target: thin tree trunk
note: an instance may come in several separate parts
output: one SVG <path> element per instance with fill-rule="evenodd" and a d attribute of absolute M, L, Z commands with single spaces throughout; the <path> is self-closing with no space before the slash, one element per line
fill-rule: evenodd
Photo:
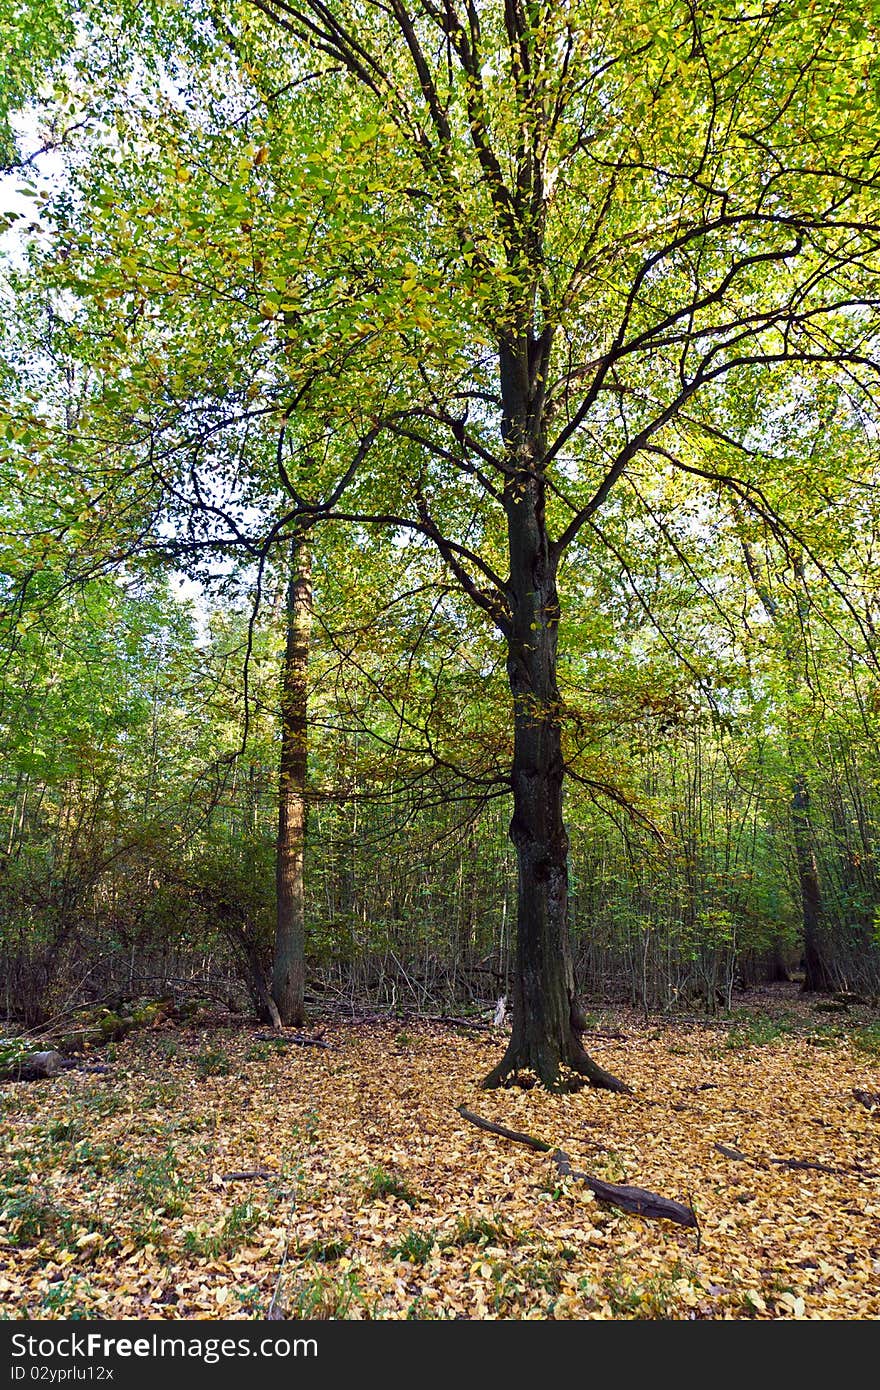
<path fill-rule="evenodd" d="M 298 1026 L 304 1022 L 305 957 L 305 904 L 304 855 L 307 818 L 308 698 L 308 670 L 312 615 L 311 555 L 306 541 L 300 536 L 291 542 L 286 605 L 286 640 L 281 693 L 281 737 L 278 833 L 276 859 L 276 898 L 277 908 L 272 993 L 282 1024 Z"/>
<path fill-rule="evenodd" d="M 801 741 L 794 731 L 793 705 L 799 679 L 791 638 L 785 637 L 778 606 L 760 577 L 757 565 L 747 542 L 743 540 L 742 545 L 747 568 L 765 612 L 778 630 L 783 632 L 783 649 L 787 680 L 786 737 L 788 755 L 792 770 L 791 823 L 801 901 L 803 945 L 805 972 L 803 988 L 807 992 L 826 992 L 836 988 L 836 983 L 829 963 L 823 920 L 822 893 L 814 847 L 809 810 L 810 804 L 809 785 L 802 764 Z M 799 600 L 799 617 L 802 625 L 806 618 L 806 609 Z M 782 954 L 775 942 L 774 953 L 777 958 Z M 797 563 L 798 576 L 803 573 Z"/>
<path fill-rule="evenodd" d="M 808 785 L 805 777 L 800 773 L 795 777 L 791 806 L 791 816 L 802 908 L 805 975 L 803 989 L 808 992 L 827 992 L 836 988 L 835 978 L 828 962 L 824 939 L 822 897 L 813 842 L 809 811 L 810 802 Z"/>

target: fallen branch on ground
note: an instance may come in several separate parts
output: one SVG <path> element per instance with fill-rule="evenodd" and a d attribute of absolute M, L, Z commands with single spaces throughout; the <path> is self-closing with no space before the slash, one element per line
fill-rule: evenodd
<path fill-rule="evenodd" d="M 744 1154 L 738 1150 L 730 1146 L 717 1142 L 714 1146 L 716 1150 L 731 1161 L 744 1162 L 752 1161 Z"/>
<path fill-rule="evenodd" d="M 42 1079 L 51 1079 L 60 1073 L 62 1066 L 62 1059 L 59 1052 L 51 1050 L 29 1053 L 0 1068 L 0 1080 L 23 1081 L 30 1081 Z"/>
<path fill-rule="evenodd" d="M 282 1041 L 291 1045 L 304 1046 L 313 1046 L 328 1049 L 332 1046 L 323 1036 L 323 1032 L 310 1036 L 298 1034 L 293 1034 L 282 1031 L 268 1034 L 263 1033 L 255 1035 L 258 1040 L 269 1041 Z"/>
<path fill-rule="evenodd" d="M 522 1144 L 538 1152 L 548 1152 L 560 1176 L 573 1178 L 584 1183 L 600 1200 L 627 1212 L 649 1219 L 666 1219 L 697 1230 L 699 1243 L 699 1224 L 692 1208 L 644 1189 L 626 1185 L 611 1184 L 572 1168 L 570 1160 L 564 1152 L 530 1135 L 512 1130 L 485 1119 L 460 1105 L 457 1109 L 460 1115 L 478 1128 Z"/>
<path fill-rule="evenodd" d="M 260 1169 L 233 1172 L 220 1175 L 223 1183 L 231 1182 L 255 1180 L 271 1180 L 279 1177 L 278 1173 L 270 1170 Z"/>
<path fill-rule="evenodd" d="M 698 1228 L 696 1216 L 692 1208 L 644 1189 L 628 1185 L 611 1184 L 580 1171 L 573 1169 L 569 1158 L 561 1149 L 555 1149 L 551 1156 L 561 1177 L 573 1178 L 584 1182 L 600 1200 L 647 1219 L 666 1219 L 688 1227 Z"/>
<path fill-rule="evenodd" d="M 872 1112 L 880 1111 L 880 1093 L 873 1093 L 863 1090 L 857 1088 L 853 1088 L 852 1093 L 855 1099 Z"/>
<path fill-rule="evenodd" d="M 457 1110 L 462 1117 L 477 1127 L 489 1132 L 525 1145 L 538 1152 L 550 1152 L 552 1146 L 525 1133 L 510 1129 L 485 1119 L 463 1106 L 458 1106 Z"/>
<path fill-rule="evenodd" d="M 848 1167 L 833 1166 L 817 1161 L 792 1158 L 766 1157 L 751 1157 L 732 1147 L 716 1142 L 714 1148 L 723 1156 L 733 1161 L 750 1163 L 754 1166 L 774 1165 L 791 1170 L 815 1171 L 837 1176 L 855 1176 L 865 1178 L 874 1178 L 879 1175 L 875 1172 L 852 1166 Z"/>
<path fill-rule="evenodd" d="M 61 1067 L 66 1070 L 73 1070 L 90 1074 L 110 1074 L 113 1070 L 112 1065 L 104 1063 L 92 1063 L 81 1060 L 81 1054 L 69 1057 L 62 1057 Z"/>

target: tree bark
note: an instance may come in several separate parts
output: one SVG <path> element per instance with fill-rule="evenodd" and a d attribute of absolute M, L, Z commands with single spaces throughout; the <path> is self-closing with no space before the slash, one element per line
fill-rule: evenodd
<path fill-rule="evenodd" d="M 805 973 L 803 988 L 805 992 L 828 992 L 837 987 L 829 962 L 823 922 L 822 893 L 812 834 L 809 810 L 810 805 L 809 786 L 803 767 L 800 739 L 794 731 L 794 704 L 800 678 L 792 639 L 786 635 L 779 608 L 762 578 L 749 544 L 743 540 L 742 545 L 747 568 L 764 609 L 773 624 L 783 635 L 783 651 L 787 678 L 786 740 L 789 759 L 793 767 L 790 813 L 801 902 L 803 946 Z M 808 615 L 803 599 L 798 598 L 798 617 L 802 627 Z M 800 579 L 803 574 L 800 562 L 796 560 L 796 573 Z"/>
<path fill-rule="evenodd" d="M 282 1024 L 300 1026 L 305 1020 L 304 998 L 305 980 L 305 902 L 304 855 L 307 820 L 308 708 L 308 671 L 312 615 L 311 557 L 307 542 L 300 535 L 291 542 L 286 603 L 286 638 L 280 710 L 281 740 L 279 786 L 279 811 L 276 862 L 276 929 L 273 968 L 272 993 Z"/>
<path fill-rule="evenodd" d="M 828 960 L 824 938 L 822 896 L 813 842 L 809 811 L 810 802 L 808 785 L 804 774 L 797 774 L 794 780 L 791 808 L 791 818 L 802 907 L 803 940 L 805 973 L 803 988 L 805 992 L 830 992 L 836 988 L 837 984 Z"/>
<path fill-rule="evenodd" d="M 540 344 L 530 339 L 527 353 L 501 349 L 501 371 L 505 442 L 513 464 L 505 496 L 510 564 L 507 672 L 513 701 L 514 747 L 512 771 L 513 815 L 509 833 L 517 855 L 517 940 L 512 998 L 513 1030 L 503 1059 L 484 1081 L 485 1087 L 496 1087 L 517 1070 L 530 1070 L 551 1090 L 566 1088 L 565 1068 L 583 1074 L 592 1084 L 619 1091 L 627 1088 L 591 1060 L 581 1045 L 568 926 L 568 838 L 563 817 L 562 707 L 557 680 L 557 643 L 560 608 L 557 584 L 557 562 L 546 527 L 541 428 L 535 421 L 534 399 L 542 387 L 535 370 Z"/>

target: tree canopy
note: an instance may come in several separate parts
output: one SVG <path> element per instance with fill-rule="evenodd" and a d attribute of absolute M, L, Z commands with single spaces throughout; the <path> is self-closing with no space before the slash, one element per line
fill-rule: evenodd
<path fill-rule="evenodd" d="M 9 277 L 21 311 L 9 333 L 6 467 L 20 496 L 8 572 L 20 608 L 55 574 L 60 586 L 172 566 L 220 592 L 250 594 L 242 670 L 248 682 L 265 600 L 277 587 L 291 537 L 316 547 L 318 629 L 327 611 L 325 662 L 339 680 L 322 713 L 328 728 L 361 729 L 394 787 L 459 789 L 471 807 L 508 794 L 517 874 L 512 1038 L 492 1084 L 527 1069 L 555 1088 L 577 1072 L 599 1086 L 621 1085 L 586 1054 L 570 937 L 569 816 L 562 789 L 608 816 L 654 874 L 671 840 L 680 842 L 692 900 L 698 855 L 676 790 L 667 816 L 660 787 L 679 776 L 662 739 L 703 729 L 736 785 L 768 775 L 789 825 L 792 874 L 784 889 L 799 906 L 814 985 L 834 979 L 815 843 L 815 736 L 828 702 L 853 730 L 873 719 L 876 672 L 876 317 L 880 238 L 877 28 L 848 0 L 793 7 L 681 3 L 565 4 L 245 0 L 44 17 L 9 108 L 32 82 L 32 142 L 53 151 L 55 177 L 22 150 L 35 179 L 25 261 Z M 682 929 L 729 933 L 740 899 L 686 908 Z M 854 941 L 869 942 L 872 886 L 851 876 Z M 243 752 L 254 692 L 245 684 Z"/>

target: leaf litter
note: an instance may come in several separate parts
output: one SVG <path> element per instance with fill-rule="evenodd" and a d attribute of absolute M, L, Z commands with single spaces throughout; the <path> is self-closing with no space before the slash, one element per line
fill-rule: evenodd
<path fill-rule="evenodd" d="M 877 1057 L 859 1052 L 845 1036 L 813 1038 L 792 1032 L 752 1046 L 706 1026 L 626 1020 L 626 1033 L 586 1040 L 599 1059 L 634 1087 L 626 1096 L 586 1088 L 566 1097 L 519 1087 L 484 1094 L 478 1084 L 497 1056 L 501 1038 L 408 1021 L 406 1034 L 386 1025 L 327 1025 L 327 1050 L 284 1044 L 244 1027 L 183 1032 L 167 1027 L 125 1040 L 108 1074 L 68 1071 L 52 1082 L 0 1086 L 0 1304 L 8 1318 L 171 1318 L 859 1319 L 880 1317 L 880 1192 L 877 1113 L 857 1098 L 878 1089 Z M 608 1208 L 579 1181 L 563 1179 L 549 1159 L 474 1128 L 455 1112 L 459 1105 L 565 1150 L 576 1167 L 607 1183 L 633 1183 L 695 1208 L 700 1233 Z"/>

